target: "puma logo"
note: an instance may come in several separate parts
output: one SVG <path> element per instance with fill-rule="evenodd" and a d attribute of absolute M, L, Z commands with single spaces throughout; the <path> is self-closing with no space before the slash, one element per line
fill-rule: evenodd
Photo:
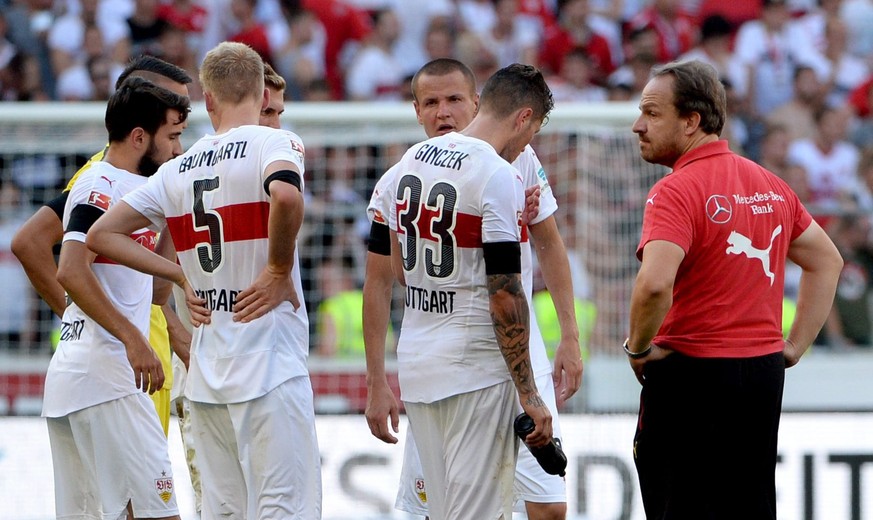
<path fill-rule="evenodd" d="M 115 181 L 116 180 L 112 180 L 105 176 L 101 176 L 100 178 L 106 181 L 110 186 L 111 188 Z"/>
<path fill-rule="evenodd" d="M 655 193 L 651 198 L 647 198 L 646 202 L 647 206 L 649 204 L 654 205 L 654 200 L 658 193 Z"/>
<path fill-rule="evenodd" d="M 727 240 L 729 245 L 726 249 L 726 253 L 739 255 L 744 254 L 750 259 L 755 259 L 760 260 L 765 274 L 770 280 L 771 287 L 775 281 L 775 276 L 770 269 L 770 253 L 774 240 L 782 232 L 782 226 L 778 225 L 772 232 L 769 246 L 764 250 L 753 247 L 751 239 L 735 231 L 731 232 Z"/>

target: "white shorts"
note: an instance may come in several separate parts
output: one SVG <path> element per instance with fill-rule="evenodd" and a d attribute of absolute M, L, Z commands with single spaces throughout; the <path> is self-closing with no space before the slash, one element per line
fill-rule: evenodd
<path fill-rule="evenodd" d="M 541 503 L 566 503 L 566 489 L 564 477 L 547 474 L 526 447 L 520 443 L 516 468 L 514 488 L 515 504 L 514 510 L 522 513 L 525 509 L 524 502 Z M 427 499 L 427 492 L 418 451 L 411 429 L 407 429 L 404 457 L 398 491 L 394 508 L 416 515 L 427 516 L 428 512 Z M 545 374 L 537 378 L 537 387 L 543 399 L 552 413 L 554 437 L 562 438 L 553 383 L 550 374 Z"/>
<path fill-rule="evenodd" d="M 517 395 L 513 383 L 508 381 L 486 388 L 454 396 L 431 403 L 405 403 L 411 429 L 417 441 L 424 479 L 427 483 L 428 515 L 434 519 L 479 520 L 511 519 L 512 515 L 514 471 L 519 443 L 513 431 L 512 424 L 518 409 Z"/>
<path fill-rule="evenodd" d="M 213 404 L 190 402 L 191 420 L 202 488 L 202 518 L 248 519 L 252 520 L 288 518 L 321 519 L 321 466 L 316 434 L 312 390 L 309 376 L 300 376 L 289 380 L 259 398 L 236 404 Z"/>
<path fill-rule="evenodd" d="M 57 518 L 114 520 L 127 518 L 126 506 L 130 501 L 136 518 L 164 518 L 178 515 L 171 464 L 168 453 L 168 444 L 153 404 L 146 394 L 138 393 L 86 408 L 63 417 L 47 419 L 54 471 L 56 514 Z"/>

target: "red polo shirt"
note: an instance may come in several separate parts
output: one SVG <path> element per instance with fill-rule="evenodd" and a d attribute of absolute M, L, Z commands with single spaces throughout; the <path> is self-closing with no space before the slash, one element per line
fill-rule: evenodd
<path fill-rule="evenodd" d="M 721 140 L 699 147 L 683 155 L 676 163 L 672 172 L 656 183 L 649 193 L 645 206 L 642 235 L 637 251 L 638 258 L 642 258 L 644 245 L 653 240 L 664 240 L 677 244 L 687 253 L 678 270 L 673 292 L 673 304 L 653 342 L 693 357 L 745 358 L 780 352 L 783 348 L 781 322 L 785 261 L 790 243 L 809 226 L 812 218 L 785 182 L 753 162 L 730 152 L 727 141 Z"/>

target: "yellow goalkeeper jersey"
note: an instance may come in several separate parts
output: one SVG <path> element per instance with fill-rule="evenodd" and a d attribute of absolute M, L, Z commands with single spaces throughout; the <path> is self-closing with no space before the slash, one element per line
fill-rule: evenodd
<path fill-rule="evenodd" d="M 165 378 L 163 388 L 151 395 L 165 433 L 168 434 L 170 411 L 170 394 L 173 382 L 173 373 L 171 359 L 171 351 L 166 321 L 160 306 L 152 304 L 150 323 L 149 342 L 161 362 Z M 92 156 L 85 165 L 80 168 L 69 181 L 64 191 L 68 192 L 73 186 L 83 172 L 88 170 L 92 164 L 103 160 L 108 144 L 104 149 Z"/>

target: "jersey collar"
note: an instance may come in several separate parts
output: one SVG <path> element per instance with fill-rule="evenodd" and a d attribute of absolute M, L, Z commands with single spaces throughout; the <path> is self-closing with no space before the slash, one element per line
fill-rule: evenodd
<path fill-rule="evenodd" d="M 729 148 L 728 141 L 722 139 L 709 143 L 703 144 L 691 150 L 679 158 L 673 166 L 673 171 L 675 172 L 695 161 L 717 155 L 732 153 Z"/>

